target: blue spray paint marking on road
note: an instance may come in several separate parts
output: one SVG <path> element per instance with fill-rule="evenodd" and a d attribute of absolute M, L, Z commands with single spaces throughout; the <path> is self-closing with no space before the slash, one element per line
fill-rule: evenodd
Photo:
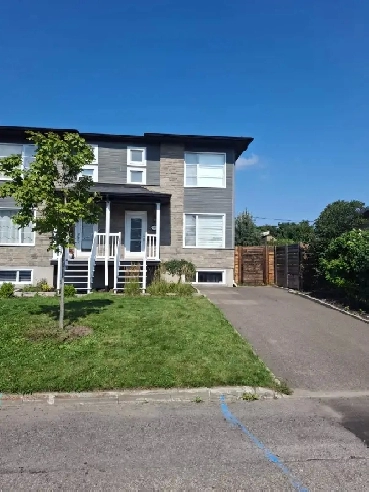
<path fill-rule="evenodd" d="M 230 411 L 225 401 L 224 395 L 220 396 L 221 404 L 221 409 L 224 416 L 227 421 L 231 424 L 237 427 L 242 430 L 259 449 L 263 451 L 264 455 L 269 461 L 277 466 L 286 476 L 290 482 L 294 489 L 300 492 L 309 492 L 309 490 L 302 485 L 299 481 L 294 478 L 291 472 L 281 460 L 275 455 L 260 441 L 240 422 L 233 415 Z"/>

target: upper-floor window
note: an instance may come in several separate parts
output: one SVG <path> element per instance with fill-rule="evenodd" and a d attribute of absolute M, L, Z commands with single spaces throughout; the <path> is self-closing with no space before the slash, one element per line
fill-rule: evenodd
<path fill-rule="evenodd" d="M 84 166 L 80 174 L 80 176 L 86 176 L 91 177 L 94 182 L 97 182 L 98 180 L 98 166 L 94 165 L 87 165 L 85 166 Z"/>
<path fill-rule="evenodd" d="M 185 187 L 207 187 L 222 188 L 226 187 L 226 155 L 223 153 L 215 153 L 185 152 Z"/>
<path fill-rule="evenodd" d="M 0 209 L 0 244 L 3 245 L 12 246 L 10 245 L 17 246 L 21 245 L 28 246 L 33 246 L 35 242 L 35 234 L 32 230 L 32 224 L 24 228 L 19 228 L 19 226 L 13 222 L 13 218 L 19 210 L 15 209 Z"/>
<path fill-rule="evenodd" d="M 12 155 L 19 155 L 22 157 L 22 161 L 21 168 L 27 170 L 32 162 L 34 161 L 35 157 L 36 145 L 6 144 L 0 143 L 0 158 L 8 157 Z M 0 180 L 7 180 L 11 178 L 9 178 L 3 174 L 0 173 Z"/>
<path fill-rule="evenodd" d="M 146 149 L 137 147 L 128 147 L 127 152 L 127 184 L 136 184 L 141 185 L 146 184 Z"/>

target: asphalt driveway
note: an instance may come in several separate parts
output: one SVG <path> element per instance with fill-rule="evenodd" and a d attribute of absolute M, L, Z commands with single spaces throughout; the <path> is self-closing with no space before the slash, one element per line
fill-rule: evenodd
<path fill-rule="evenodd" d="M 224 312 L 225 316 L 238 331 L 249 340 L 255 350 L 277 377 L 286 381 L 293 388 L 316 391 L 369 390 L 369 324 L 365 323 L 301 297 L 273 287 L 265 287 L 213 288 L 205 287 L 200 290 L 205 295 Z"/>

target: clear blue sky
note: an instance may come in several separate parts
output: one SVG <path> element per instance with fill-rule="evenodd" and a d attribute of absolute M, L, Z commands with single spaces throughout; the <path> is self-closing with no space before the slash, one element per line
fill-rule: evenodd
<path fill-rule="evenodd" d="M 253 136 L 255 140 L 241 162 L 237 174 L 237 212 L 247 207 L 257 217 L 289 219 L 315 219 L 327 203 L 337 199 L 360 199 L 369 203 L 369 2 L 357 0 L 232 0 L 185 0 L 101 0 L 53 2 L 49 0 L 4 0 L 1 10 L 0 51 L 1 64 L 0 89 L 0 124 L 67 127 L 88 131 L 127 133 L 159 132 Z"/>

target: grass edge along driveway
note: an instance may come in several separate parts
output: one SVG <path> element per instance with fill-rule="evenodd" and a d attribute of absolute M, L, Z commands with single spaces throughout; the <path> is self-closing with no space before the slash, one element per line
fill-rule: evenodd
<path fill-rule="evenodd" d="M 204 297 L 128 297 L 105 294 L 92 294 L 87 296 L 66 300 L 66 323 L 71 325 L 92 327 L 92 334 L 77 339 L 65 340 L 57 329 L 58 299 L 45 297 L 0 299 L 0 393 L 28 393 L 46 391 L 86 391 L 137 388 L 206 387 L 228 385 L 274 386 L 273 378 L 264 364 L 254 353 L 250 345 L 238 335 L 219 310 Z"/>

